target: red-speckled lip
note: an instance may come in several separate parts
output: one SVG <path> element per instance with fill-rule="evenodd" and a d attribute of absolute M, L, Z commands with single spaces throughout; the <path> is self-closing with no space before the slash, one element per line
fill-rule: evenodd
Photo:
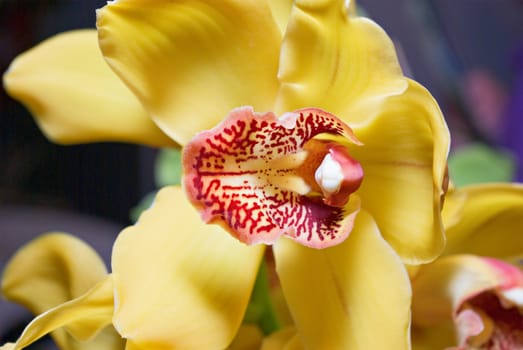
<path fill-rule="evenodd" d="M 310 151 L 304 151 L 305 144 L 319 134 L 341 135 L 353 144 L 360 144 L 349 127 L 334 115 L 317 108 L 307 108 L 288 113 L 279 118 L 271 112 L 265 113 L 255 113 L 251 107 L 242 107 L 233 110 L 223 122 L 213 129 L 199 133 L 185 148 L 183 156 L 184 174 L 184 187 L 189 199 L 200 212 L 205 222 L 221 224 L 226 230 L 241 241 L 248 244 L 264 243 L 271 244 L 283 234 L 304 245 L 315 248 L 323 248 L 341 243 L 351 231 L 355 216 L 359 209 L 359 200 L 355 194 L 346 206 L 334 207 L 324 203 L 320 195 L 306 195 L 314 191 L 314 185 L 299 173 Z"/>

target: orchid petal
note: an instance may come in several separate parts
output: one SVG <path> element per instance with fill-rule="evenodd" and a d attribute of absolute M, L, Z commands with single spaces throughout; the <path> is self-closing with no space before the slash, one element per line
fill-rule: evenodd
<path fill-rule="evenodd" d="M 306 348 L 317 349 L 350 349 L 354 350 L 383 349 L 409 349 L 410 306 L 411 292 L 407 273 L 400 259 L 382 237 L 371 216 L 363 211 L 358 214 L 354 228 L 347 240 L 340 245 L 322 250 L 316 250 L 298 245 L 291 240 L 281 239 L 274 245 L 277 271 L 281 282 L 282 288 L 301 339 Z M 378 329 L 380 336 L 375 336 Z"/>
<path fill-rule="evenodd" d="M 43 336 L 61 327 L 68 326 L 68 331 L 73 334 L 78 335 L 83 339 L 87 339 L 100 333 L 106 325 L 110 325 L 113 312 L 113 285 L 111 276 L 109 275 L 80 297 L 59 305 L 45 312 L 34 319 L 25 329 L 17 341 L 13 350 L 18 350 L 26 347 Z M 54 337 L 62 349 L 112 349 L 124 348 L 120 338 L 111 335 L 109 339 L 103 338 L 94 338 L 92 342 L 79 342 L 72 338 L 66 339 L 65 337 L 67 333 L 59 333 L 62 337 Z"/>
<path fill-rule="evenodd" d="M 125 350 L 143 350 L 145 349 L 138 346 L 131 341 L 127 340 L 126 343 Z"/>
<path fill-rule="evenodd" d="M 456 343 L 454 324 L 447 322 L 436 325 L 433 325 L 429 328 L 419 327 L 415 324 L 412 325 L 411 334 L 412 350 L 427 350 L 444 349 L 449 350 L 448 348 Z"/>
<path fill-rule="evenodd" d="M 483 184 L 464 187 L 459 189 L 456 194 L 451 194 L 451 201 L 454 196 L 465 195 L 465 200 L 460 215 L 460 221 L 454 225 L 449 225 L 449 216 L 446 210 L 443 211 L 448 242 L 444 254 L 466 253 L 501 258 L 507 258 L 514 255 L 520 255 L 523 250 L 523 237 L 521 233 L 521 225 L 523 214 L 523 185 L 517 184 Z"/>
<path fill-rule="evenodd" d="M 241 323 L 254 283 L 258 267 L 264 251 L 264 246 L 247 247 L 228 235 L 218 226 L 204 224 L 179 187 L 167 187 L 159 192 L 152 207 L 141 215 L 136 225 L 126 229 L 118 236 L 113 249 L 112 262 L 115 285 L 115 314 L 113 322 L 120 334 L 139 347 L 161 349 L 207 349 L 224 348 L 231 342 Z"/>
<path fill-rule="evenodd" d="M 442 252 L 445 241 L 442 226 L 441 214 L 442 198 L 445 190 L 446 172 L 446 161 L 449 145 L 449 135 L 441 113 L 435 101 L 425 89 L 415 82 L 409 81 L 409 89 L 402 95 L 391 97 L 376 109 L 377 114 L 371 117 L 367 123 L 358 125 L 352 129 L 364 146 L 351 148 L 351 155 L 361 163 L 365 174 L 365 178 L 358 193 L 362 196 L 362 207 L 373 215 L 384 237 L 394 248 L 407 264 L 416 264 L 431 261 Z"/>
<path fill-rule="evenodd" d="M 9 95 L 23 103 L 31 112 L 45 135 L 54 142 L 62 144 L 71 144 L 104 141 L 118 141 L 138 143 L 155 146 L 174 146 L 174 142 L 159 130 L 149 117 L 136 98 L 109 68 L 104 61 L 98 46 L 96 30 L 77 30 L 56 35 L 17 57 L 4 75 L 4 85 Z"/>
<path fill-rule="evenodd" d="M 263 333 L 257 325 L 249 324 L 243 324 L 240 328 L 233 341 L 227 350 L 246 350 L 259 349 L 263 341 Z"/>
<path fill-rule="evenodd" d="M 407 82 L 401 71 L 392 41 L 380 27 L 367 18 L 348 16 L 354 8 L 347 9 L 345 5 L 346 1 L 338 0 L 312 1 L 301 0 L 295 2 L 281 49 L 280 69 L 278 75 L 281 82 L 281 88 L 278 94 L 275 111 L 280 113 L 310 106 L 319 107 L 336 115 L 347 122 L 354 122 L 366 119 L 368 112 L 385 97 L 403 92 L 407 87 Z"/>
<path fill-rule="evenodd" d="M 108 63 L 136 95 L 161 128 L 177 142 L 184 145 L 197 132 L 211 128 L 224 118 L 232 108 L 250 104 L 257 110 L 271 110 L 278 85 L 276 77 L 281 36 L 267 3 L 259 0 L 195 1 L 190 2 L 129 0 L 111 2 L 98 12 L 98 27 L 100 46 Z"/>
<path fill-rule="evenodd" d="M 467 195 L 466 191 L 456 190 L 453 186 L 449 186 L 449 190 L 445 196 L 444 203 L 442 211 L 442 218 L 444 226 L 447 231 L 452 227 L 460 222 L 462 215 L 462 211 L 467 199 Z"/>
<path fill-rule="evenodd" d="M 348 236 L 359 208 L 359 202 L 356 196 L 345 206 L 333 207 L 326 204 L 319 198 L 306 197 L 310 185 L 297 172 L 302 165 L 307 167 L 311 178 L 315 169 L 308 169 L 314 166 L 304 149 L 308 141 L 320 133 L 328 133 L 345 137 L 348 141 L 357 142 L 349 128 L 335 116 L 315 108 L 302 109 L 278 118 L 272 113 L 256 114 L 249 106 L 233 110 L 225 121 L 212 130 L 201 132 L 185 147 L 183 159 L 185 174 L 184 183 L 189 199 L 200 211 L 204 221 L 222 224 L 224 228 L 241 241 L 250 244 L 262 243 L 271 244 L 284 233 L 301 244 L 316 248 L 323 248 L 340 243 Z M 303 193 L 294 188 L 296 183 L 307 190 Z"/>
<path fill-rule="evenodd" d="M 293 3 L 293 0 L 268 0 L 268 3 L 271 9 L 272 14 L 274 19 L 278 26 L 282 35 L 285 33 L 287 25 L 290 15 Z"/>
<path fill-rule="evenodd" d="M 34 314 L 39 314 L 67 301 L 83 294 L 94 285 L 106 277 L 107 271 L 104 262 L 92 248 L 79 239 L 65 233 L 49 233 L 36 238 L 18 251 L 5 268 L 2 280 L 2 292 L 5 297 L 26 307 Z"/>
<path fill-rule="evenodd" d="M 8 299 L 23 305 L 36 315 L 40 314 L 50 309 L 82 295 L 99 282 L 107 278 L 107 272 L 104 262 L 92 248 L 76 237 L 62 233 L 49 233 L 39 237 L 20 249 L 7 265 L 4 271 L 2 282 L 2 293 Z M 67 331 L 75 337 L 81 339 L 86 339 L 90 338 L 99 331 L 98 321 L 94 319 L 94 324 L 88 322 L 75 326 L 70 324 Z M 53 333 L 54 340 L 63 347 L 80 349 L 83 344 L 70 337 L 64 330 L 58 330 Z M 112 346 L 119 338 L 113 330 L 108 329 L 103 335 L 85 344 L 104 346 Z"/>
<path fill-rule="evenodd" d="M 504 272 L 484 258 L 471 255 L 453 255 L 440 258 L 431 264 L 422 267 L 413 282 L 413 301 L 412 305 L 413 315 L 413 322 L 418 325 L 426 326 L 433 325 L 446 320 L 451 320 L 454 312 L 467 299 L 489 289 L 499 288 L 503 286 L 510 287 L 505 283 L 510 282 L 510 286 L 514 285 L 511 271 Z"/>
<path fill-rule="evenodd" d="M 420 272 L 413 281 L 413 303 L 412 303 L 414 334 L 418 331 L 424 336 L 416 338 L 415 343 L 432 343 L 441 335 L 438 330 L 447 329 L 452 325 L 455 329 L 455 336 L 450 339 L 446 336 L 446 343 L 438 348 L 448 348 L 457 344 L 453 349 L 461 349 L 489 344 L 494 348 L 503 343 L 507 349 L 517 348 L 521 347 L 521 325 L 523 321 L 521 310 L 523 306 L 523 273 L 516 267 L 499 260 L 471 255 L 453 255 L 440 258 L 433 263 L 420 268 Z M 430 334 L 438 331 L 438 335 Z"/>
<path fill-rule="evenodd" d="M 262 346 L 259 350 L 288 350 L 289 343 L 294 340 L 297 335 L 297 330 L 293 327 L 286 327 L 270 335 L 264 339 Z"/>

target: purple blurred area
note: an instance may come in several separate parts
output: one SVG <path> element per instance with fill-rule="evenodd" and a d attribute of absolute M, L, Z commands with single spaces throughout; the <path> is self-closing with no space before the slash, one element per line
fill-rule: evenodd
<path fill-rule="evenodd" d="M 523 160 L 523 2 L 519 0 L 360 0 L 359 3 L 367 15 L 380 24 L 394 40 L 406 75 L 413 77 L 427 87 L 438 101 L 450 126 L 454 147 L 477 141 L 496 147 L 506 147 Z M 0 90 L 0 270 L 19 245 L 44 232 L 54 230 L 69 232 L 88 240 L 108 261 L 112 242 L 122 227 L 129 224 L 129 209 L 154 187 L 152 169 L 154 150 L 134 145 L 108 143 L 65 147 L 52 144 L 42 135 L 28 111 Z M 0 69 L 4 72 L 15 56 L 55 33 L 78 28 L 94 28 L 95 9 L 103 6 L 106 1 L 92 0 L 0 0 Z M 14 340 L 31 316 L 21 308 L 3 301 L 0 305 L 0 342 Z"/>

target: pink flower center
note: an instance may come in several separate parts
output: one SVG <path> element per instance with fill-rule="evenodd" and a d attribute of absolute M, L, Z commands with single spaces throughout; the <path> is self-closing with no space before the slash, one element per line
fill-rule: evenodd
<path fill-rule="evenodd" d="M 472 311 L 476 316 L 477 322 L 480 327 L 471 327 L 476 329 L 476 332 L 469 333 L 464 345 L 460 349 L 506 350 L 523 349 L 523 316 L 520 310 L 514 305 L 502 299 L 493 291 L 486 291 L 470 299 L 463 305 L 463 309 L 459 314 Z"/>
<path fill-rule="evenodd" d="M 335 116 L 317 108 L 308 108 L 285 114 L 279 118 L 272 113 L 258 114 L 249 107 L 242 107 L 232 111 L 226 119 L 214 129 L 200 133 L 185 147 L 183 159 L 184 169 L 184 186 L 189 199 L 200 212 L 204 221 L 218 223 L 239 240 L 248 244 L 262 243 L 271 244 L 281 235 L 285 235 L 306 246 L 317 248 L 324 248 L 342 242 L 351 231 L 354 219 L 359 209 L 359 197 L 355 194 L 363 179 L 363 169 L 359 162 L 350 156 L 347 145 L 361 145 L 347 125 Z"/>

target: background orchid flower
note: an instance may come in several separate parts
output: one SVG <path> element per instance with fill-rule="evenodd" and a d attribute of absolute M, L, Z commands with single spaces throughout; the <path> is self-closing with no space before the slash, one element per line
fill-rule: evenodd
<path fill-rule="evenodd" d="M 282 170 L 286 175 L 268 174 L 257 188 L 248 178 L 249 191 L 266 198 L 284 193 L 290 198 L 279 202 L 285 210 L 299 209 L 300 216 L 270 212 L 264 217 L 280 227 L 257 242 L 273 243 L 279 277 L 302 343 L 311 348 L 408 348 L 410 286 L 402 261 L 414 264 L 430 261 L 440 253 L 444 244 L 440 215 L 449 134 L 436 102 L 422 86 L 402 76 L 393 45 L 381 28 L 368 19 L 356 17 L 345 1 L 296 1 L 292 7 L 271 1 L 198 1 L 190 2 L 122 0 L 110 3 L 98 13 L 98 38 L 103 56 L 116 75 L 102 74 L 109 79 L 118 76 L 160 129 L 180 145 L 190 144 L 193 151 L 206 136 L 219 138 L 243 122 L 266 122 L 279 131 L 290 130 L 284 149 L 280 160 L 257 152 L 247 171 Z M 214 330 L 220 334 L 211 345 L 218 348 L 226 346 L 237 331 L 264 248 L 263 244 L 246 247 L 225 233 L 220 226 L 204 226 L 180 188 L 167 188 L 157 199 L 156 208 L 146 222 L 163 237 L 156 240 L 147 235 L 120 235 L 113 256 L 113 276 L 117 302 L 113 322 L 121 335 L 139 347 L 192 345 L 210 341 L 198 336 L 178 338 L 175 334 L 196 335 L 195 320 L 228 321 Z M 45 100 L 49 109 L 65 104 L 26 87 L 36 74 L 21 64 L 14 64 L 3 79 L 9 92 L 23 101 Z M 283 233 L 295 239 L 298 235 L 284 229 L 304 216 L 309 221 L 302 227 L 327 227 L 327 230 L 306 229 L 315 240 L 310 246 L 318 248 L 318 233 L 331 232 L 337 245 L 327 249 L 311 249 L 288 239 L 275 239 Z M 354 164 L 357 181 L 349 181 L 346 174 L 331 187 L 321 179 L 331 177 L 332 171 L 321 171 L 316 184 L 316 171 L 321 168 L 328 153 L 335 160 L 326 169 L 340 167 L 343 162 Z M 191 182 L 184 182 L 191 201 L 204 212 L 205 208 L 190 187 Z M 241 236 L 229 221 L 210 216 L 204 219 L 218 221 L 237 237 Z M 91 132 L 72 123 L 64 133 L 80 134 Z M 112 123 L 111 112 L 93 123 L 100 127 Z M 186 180 L 191 178 L 191 152 L 186 151 Z M 229 181 L 225 173 L 214 172 L 212 180 Z M 64 42 L 74 52 L 84 41 Z M 60 118 L 76 116 L 66 109 L 66 113 L 50 113 Z M 80 95 L 80 102 L 88 99 L 82 89 L 70 89 Z M 276 148 L 277 134 L 264 149 Z M 95 91 L 99 83 L 95 75 L 89 86 Z M 240 163 L 237 154 L 229 159 L 232 165 Z M 314 160 L 309 168 L 301 167 L 306 159 Z M 243 196 L 238 205 L 252 205 Z M 116 140 L 130 139 L 114 132 Z M 180 280 L 191 286 L 180 290 Z M 48 115 L 33 108 L 37 117 Z M 381 337 L 374 337 L 379 324 Z M 236 120 L 236 111 L 246 112 Z M 192 331 L 181 332 L 183 324 Z M 213 294 L 217 286 L 227 287 Z M 298 136 L 307 127 L 311 132 Z M 126 100 L 122 93 L 111 93 Z M 259 166 L 269 160 L 270 166 Z M 148 136 L 148 144 L 156 143 Z"/>
<path fill-rule="evenodd" d="M 82 241 L 66 233 L 48 233 L 32 241 L 20 249 L 9 262 L 2 275 L 2 294 L 7 299 L 25 306 L 34 314 L 39 316 L 31 324 L 21 337 L 13 349 L 21 349 L 49 332 L 60 349 L 67 350 L 96 349 L 123 349 L 125 344 L 111 325 L 113 305 L 112 280 L 107 273 L 104 262 L 92 248 Z"/>
<path fill-rule="evenodd" d="M 514 349 L 523 347 L 523 274 L 519 268 L 511 263 L 517 263 L 523 251 L 523 242 L 520 230 L 523 213 L 523 189 L 522 185 L 506 184 L 486 184 L 466 187 L 452 191 L 448 195 L 443 213 L 447 229 L 448 244 L 442 257 L 432 263 L 420 268 L 413 278 L 413 349 Z"/>

